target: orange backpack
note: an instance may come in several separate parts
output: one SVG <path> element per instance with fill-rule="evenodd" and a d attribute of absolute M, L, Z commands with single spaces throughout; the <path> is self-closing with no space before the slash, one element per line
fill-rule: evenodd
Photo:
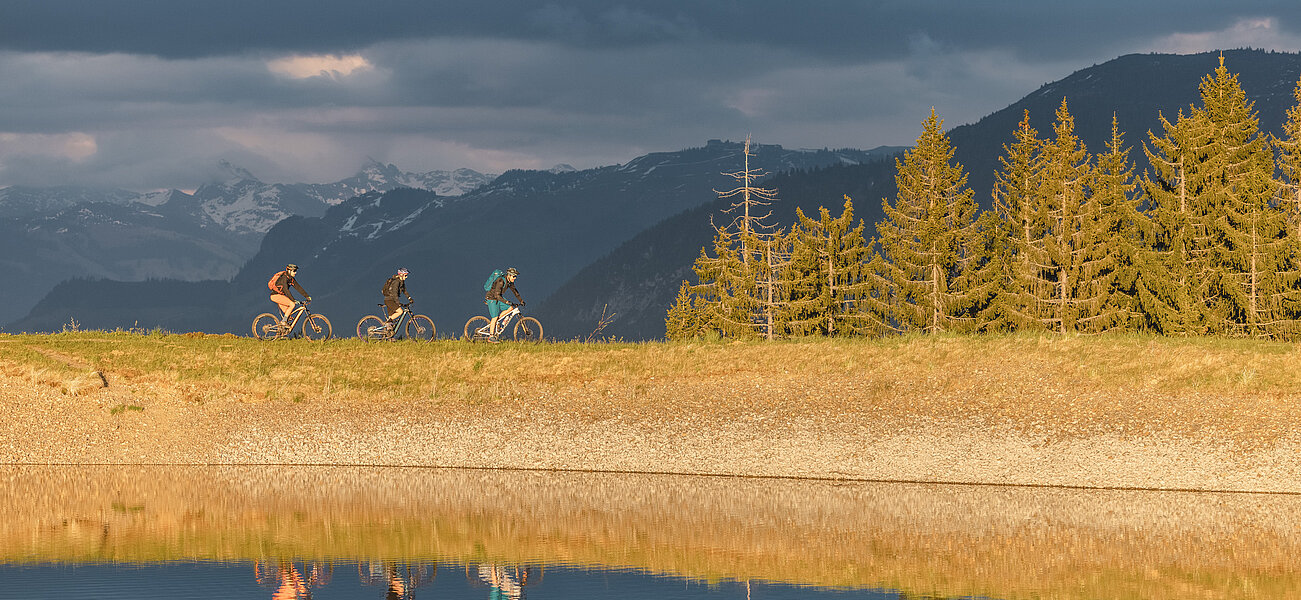
<path fill-rule="evenodd" d="M 285 271 L 281 271 L 276 273 L 272 276 L 268 282 L 268 288 L 273 292 L 279 293 L 283 293 L 281 289 L 276 285 L 278 280 Z"/>

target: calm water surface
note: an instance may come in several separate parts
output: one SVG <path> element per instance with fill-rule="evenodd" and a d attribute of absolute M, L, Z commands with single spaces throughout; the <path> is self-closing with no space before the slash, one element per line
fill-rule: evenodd
<path fill-rule="evenodd" d="M 431 598 L 770 598 L 1301 598 L 1301 496 L 1079 490 L 611 474 L 342 467 L 9 467 L 0 468 L 0 598 L 222 598 L 226 599 Z"/>

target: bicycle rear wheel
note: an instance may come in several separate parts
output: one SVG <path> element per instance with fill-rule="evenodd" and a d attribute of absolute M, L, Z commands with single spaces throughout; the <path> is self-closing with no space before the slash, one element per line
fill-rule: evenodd
<path fill-rule="evenodd" d="M 435 336 L 436 331 L 433 322 L 428 316 L 418 314 L 412 316 L 405 326 L 405 334 L 406 338 L 419 341 L 431 341 Z"/>
<path fill-rule="evenodd" d="M 276 339 L 282 335 L 279 329 L 279 317 L 270 313 L 261 313 L 254 318 L 251 328 L 253 337 L 262 340 Z"/>
<path fill-rule="evenodd" d="M 476 315 L 468 320 L 465 325 L 463 333 L 465 340 L 473 340 L 477 338 L 486 337 L 481 335 L 477 334 L 477 330 L 487 325 L 489 321 L 487 317 L 480 315 Z"/>
<path fill-rule="evenodd" d="M 302 334 L 305 339 L 314 340 L 324 340 L 329 339 L 332 335 L 332 327 L 330 321 L 325 316 L 318 314 L 313 314 L 308 316 L 302 326 Z"/>
<path fill-rule="evenodd" d="M 514 327 L 514 337 L 515 341 L 536 342 L 541 341 L 543 334 L 542 326 L 538 320 L 532 317 L 521 317 Z"/>
<path fill-rule="evenodd" d="M 359 320 L 356 331 L 357 337 L 366 342 L 382 340 L 388 336 L 384 326 L 385 321 L 380 317 L 373 315 L 368 315 Z"/>

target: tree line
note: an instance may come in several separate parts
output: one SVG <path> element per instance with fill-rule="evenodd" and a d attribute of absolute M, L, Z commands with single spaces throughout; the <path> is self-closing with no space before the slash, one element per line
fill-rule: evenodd
<path fill-rule="evenodd" d="M 1200 81 L 1200 103 L 1166 118 L 1141 146 L 1150 166 L 1139 175 L 1114 115 L 1109 140 L 1099 154 L 1090 153 L 1078 137 L 1065 98 L 1057 110 L 1051 132 L 1042 135 L 1031 127 L 1028 110 L 1000 158 L 989 209 L 981 211 L 933 108 L 914 147 L 895 160 L 897 195 L 882 200 L 884 215 L 869 240 L 846 195 L 839 216 L 823 207 L 815 217 L 796 210 L 796 222 L 785 228 L 768 223 L 766 207 L 777 192 L 753 185 L 761 173 L 748 168 L 733 174 L 740 186 L 718 195 L 733 198 L 728 224 L 716 225 L 712 247 L 703 247 L 693 266 L 696 283 L 684 281 L 666 319 L 666 338 L 681 339 L 712 335 L 735 338 L 776 338 L 806 336 L 878 336 L 905 333 L 1040 331 L 1060 333 L 1149 332 L 1165 335 L 1215 335 L 1291 339 L 1301 332 L 1301 80 L 1279 137 L 1261 131 L 1255 108 L 1221 58 L 1219 67 Z"/>

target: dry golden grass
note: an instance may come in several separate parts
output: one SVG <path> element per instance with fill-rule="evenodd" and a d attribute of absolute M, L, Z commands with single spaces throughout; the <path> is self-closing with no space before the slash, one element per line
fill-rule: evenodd
<path fill-rule="evenodd" d="M 1301 416 L 1298 391 L 1301 387 L 1301 353 L 1295 344 L 1206 338 L 1006 336 L 970 337 L 910 337 L 879 340 L 801 340 L 770 343 L 690 343 L 490 345 L 459 342 L 364 344 L 353 339 L 327 342 L 262 342 L 243 337 L 194 334 L 167 335 L 85 332 L 42 336 L 0 336 L 0 375 L 21 378 L 74 396 L 101 387 L 100 372 L 115 386 L 128 386 L 149 397 L 198 403 L 219 399 L 251 403 L 271 401 L 358 406 L 433 401 L 450 410 L 490 411 L 505 404 L 543 410 L 566 410 L 601 418 L 614 403 L 653 411 L 690 409 L 706 415 L 808 406 L 875 413 L 909 421 L 936 419 L 980 422 L 1058 438 L 1105 433 L 1122 435 L 1157 431 L 1208 436 L 1256 445 L 1284 436 Z"/>

